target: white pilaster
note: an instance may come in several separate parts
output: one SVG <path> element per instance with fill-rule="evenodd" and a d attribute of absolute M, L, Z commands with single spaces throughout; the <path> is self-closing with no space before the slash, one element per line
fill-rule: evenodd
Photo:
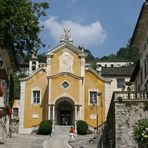
<path fill-rule="evenodd" d="M 51 120 L 51 107 L 52 106 L 48 105 L 48 120 Z"/>
<path fill-rule="evenodd" d="M 52 114 L 53 118 L 53 123 L 54 125 L 55 117 L 55 106 L 53 104 L 52 109 L 53 116 Z"/>
<path fill-rule="evenodd" d="M 29 74 L 33 73 L 32 72 L 32 61 L 29 61 Z"/>
<path fill-rule="evenodd" d="M 78 116 L 77 115 L 78 107 L 79 106 L 75 105 L 75 121 L 77 121 L 78 117 L 77 119 Z"/>
<path fill-rule="evenodd" d="M 84 77 L 85 73 L 85 58 L 81 58 L 81 76 Z"/>
<path fill-rule="evenodd" d="M 51 76 L 51 68 L 52 60 L 52 56 L 50 54 L 47 58 L 47 76 Z"/>
<path fill-rule="evenodd" d="M 40 68 L 39 67 L 39 61 L 37 59 L 36 64 L 36 69 Z"/>
<path fill-rule="evenodd" d="M 83 84 L 83 80 L 79 80 L 79 105 L 81 105 L 79 113 L 79 117 L 82 121 L 84 118 L 84 111 L 83 113 L 84 107 L 84 102 L 85 104 L 84 99 L 84 91 Z"/>
<path fill-rule="evenodd" d="M 24 129 L 24 125 L 23 127 L 24 123 L 24 109 L 25 95 L 25 82 L 21 82 L 21 89 L 20 98 L 20 102 L 19 115 L 19 133 L 23 133 Z"/>
<path fill-rule="evenodd" d="M 111 99 L 110 88 L 110 84 L 109 83 L 105 83 L 105 119 L 106 119 L 109 107 Z"/>
<path fill-rule="evenodd" d="M 51 103 L 51 90 L 52 80 L 50 79 L 48 79 L 48 118 L 50 121 L 51 117 L 51 105 L 50 107 Z"/>

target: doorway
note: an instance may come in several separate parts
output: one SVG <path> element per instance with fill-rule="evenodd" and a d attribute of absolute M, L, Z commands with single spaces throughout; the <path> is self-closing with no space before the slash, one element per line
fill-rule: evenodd
<path fill-rule="evenodd" d="M 59 99 L 56 103 L 56 124 L 59 125 L 73 125 L 74 123 L 75 118 L 74 113 L 74 104 L 71 99 L 67 98 L 63 98 Z"/>
<path fill-rule="evenodd" d="M 70 118 L 71 114 L 70 116 L 70 110 L 61 110 L 60 113 L 60 125 L 70 125 Z"/>

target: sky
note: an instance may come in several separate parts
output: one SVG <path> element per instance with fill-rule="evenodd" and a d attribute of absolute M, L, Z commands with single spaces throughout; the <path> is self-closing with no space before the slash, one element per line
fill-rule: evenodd
<path fill-rule="evenodd" d="M 130 38 L 131 38 L 138 19 L 139 14 L 143 3 L 146 0 L 38 0 L 38 2 L 45 1 L 49 3 L 50 8 L 46 11 L 47 15 L 46 17 L 40 17 L 40 24 L 44 26 L 44 30 L 40 33 L 40 37 L 42 41 L 46 46 L 46 47 L 39 50 L 42 53 L 47 52 L 48 50 L 53 48 L 60 44 L 60 39 L 64 33 L 64 29 L 70 29 L 70 33 L 73 40 L 73 45 L 77 47 L 82 45 L 85 49 L 89 49 L 94 57 L 100 57 L 107 56 L 111 54 L 115 54 L 121 48 L 126 46 Z"/>

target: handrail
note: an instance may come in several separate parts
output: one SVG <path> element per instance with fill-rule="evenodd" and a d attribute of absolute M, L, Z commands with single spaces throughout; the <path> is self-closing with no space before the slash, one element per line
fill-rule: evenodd
<path fill-rule="evenodd" d="M 7 133 L 7 129 L 4 123 L 0 120 L 0 123 L 5 132 L 6 133 Z"/>
<path fill-rule="evenodd" d="M 98 124 L 98 129 L 102 127 L 105 123 L 106 122 L 103 123 L 99 125 Z M 96 128 L 96 126 L 93 126 L 89 124 L 87 125 L 92 128 Z"/>

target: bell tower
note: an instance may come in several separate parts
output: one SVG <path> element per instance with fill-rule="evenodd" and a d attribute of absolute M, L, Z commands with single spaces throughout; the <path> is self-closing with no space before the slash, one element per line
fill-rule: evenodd
<path fill-rule="evenodd" d="M 39 68 L 39 63 L 36 52 L 33 52 L 33 53 L 29 62 L 29 74 L 30 74 L 34 71 Z"/>

